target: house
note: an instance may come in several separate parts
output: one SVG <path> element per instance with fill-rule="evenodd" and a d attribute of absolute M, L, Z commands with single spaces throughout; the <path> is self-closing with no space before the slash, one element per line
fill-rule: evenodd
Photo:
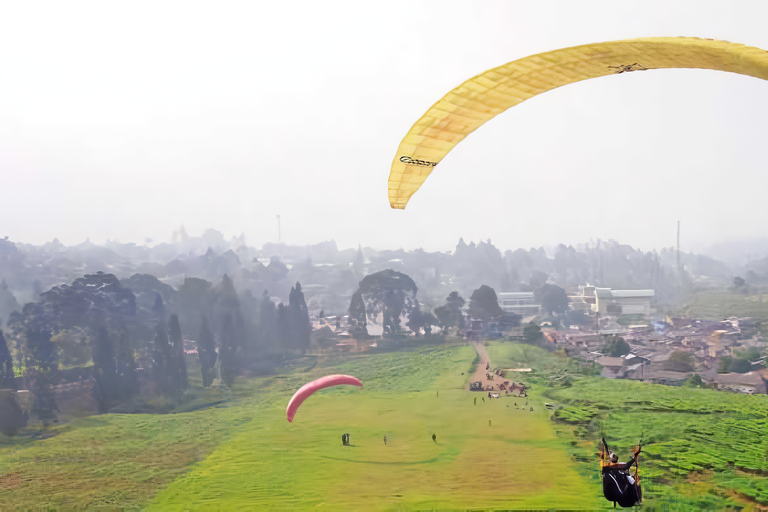
<path fill-rule="evenodd" d="M 740 393 L 751 394 L 766 394 L 766 382 L 760 371 L 751 371 L 746 373 L 736 373 L 716 374 L 712 381 L 717 384 L 719 390 L 729 390 Z"/>
<path fill-rule="evenodd" d="M 660 370 L 654 367 L 644 369 L 645 374 L 642 381 L 666 385 L 680 385 L 684 382 L 692 377 L 693 372 L 683 372 L 664 370 Z"/>
<path fill-rule="evenodd" d="M 613 290 L 609 288 L 595 288 L 596 303 L 593 307 L 595 312 L 602 314 L 615 315 L 640 315 L 647 316 L 651 314 L 650 301 L 654 296 L 654 290 Z"/>
<path fill-rule="evenodd" d="M 504 312 L 517 314 L 525 317 L 539 315 L 540 305 L 536 303 L 533 292 L 501 292 L 497 294 L 497 299 L 501 308 Z"/>
<path fill-rule="evenodd" d="M 623 357 L 613 357 L 603 356 L 594 361 L 604 367 L 600 375 L 607 378 L 619 378 L 623 377 L 623 368 L 626 362 Z"/>
<path fill-rule="evenodd" d="M 654 295 L 653 289 L 631 290 L 613 290 L 609 288 L 602 288 L 587 284 L 579 287 L 579 293 L 569 298 L 574 309 L 588 309 L 593 312 L 603 315 L 619 316 L 624 315 L 639 315 L 648 316 L 651 312 L 650 302 Z"/>

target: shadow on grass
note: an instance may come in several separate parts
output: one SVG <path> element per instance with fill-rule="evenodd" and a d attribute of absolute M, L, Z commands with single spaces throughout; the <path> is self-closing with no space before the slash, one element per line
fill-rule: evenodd
<path fill-rule="evenodd" d="M 36 441 L 42 440 L 54 437 L 58 435 L 62 432 L 63 429 L 36 427 L 25 427 L 12 436 L 7 436 L 3 434 L 0 434 L 0 447 L 7 446 L 14 446 L 18 447 L 31 445 Z"/>

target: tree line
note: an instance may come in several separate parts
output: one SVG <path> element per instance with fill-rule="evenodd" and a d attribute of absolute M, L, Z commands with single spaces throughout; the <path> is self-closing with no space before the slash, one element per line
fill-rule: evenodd
<path fill-rule="evenodd" d="M 21 310 L 11 313 L 5 332 L 0 331 L 0 389 L 28 388 L 34 395 L 31 414 L 45 423 L 55 421 L 57 408 L 52 385 L 79 379 L 92 379 L 94 399 L 102 413 L 136 398 L 162 397 L 177 402 L 189 386 L 187 366 L 196 352 L 204 387 L 216 382 L 231 388 L 236 376 L 265 360 L 279 359 L 292 354 L 303 354 L 309 347 L 311 329 L 305 299 L 299 283 L 292 287 L 288 304 L 275 304 L 265 289 L 260 301 L 255 301 L 250 293 L 238 294 L 231 279 L 225 273 L 218 284 L 197 278 L 187 278 L 176 290 L 150 275 L 137 274 L 121 282 L 114 274 L 99 272 L 74 280 L 71 284 L 56 286 L 39 295 L 39 300 L 25 304 Z"/>

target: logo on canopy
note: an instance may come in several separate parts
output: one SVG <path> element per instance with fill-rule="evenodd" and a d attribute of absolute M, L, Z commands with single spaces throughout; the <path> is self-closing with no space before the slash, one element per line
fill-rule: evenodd
<path fill-rule="evenodd" d="M 406 156 L 402 156 L 398 159 L 402 162 L 406 164 L 410 164 L 422 166 L 433 167 L 437 165 L 437 162 L 433 162 L 422 160 L 414 159 L 410 157 Z"/>

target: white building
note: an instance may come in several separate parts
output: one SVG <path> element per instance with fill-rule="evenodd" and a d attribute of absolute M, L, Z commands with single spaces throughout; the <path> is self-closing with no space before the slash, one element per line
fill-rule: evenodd
<path fill-rule="evenodd" d="M 513 313 L 520 315 L 524 317 L 539 315 L 540 305 L 536 303 L 533 292 L 501 292 L 497 294 L 499 305 L 504 312 Z"/>
<path fill-rule="evenodd" d="M 581 295 L 571 297 L 572 305 L 578 310 L 577 303 L 589 305 L 590 311 L 606 315 L 616 316 L 625 315 L 641 315 L 648 316 L 651 312 L 650 302 L 654 295 L 654 290 L 650 289 L 632 290 L 613 290 L 609 288 L 601 288 L 589 285 L 579 287 Z"/>

